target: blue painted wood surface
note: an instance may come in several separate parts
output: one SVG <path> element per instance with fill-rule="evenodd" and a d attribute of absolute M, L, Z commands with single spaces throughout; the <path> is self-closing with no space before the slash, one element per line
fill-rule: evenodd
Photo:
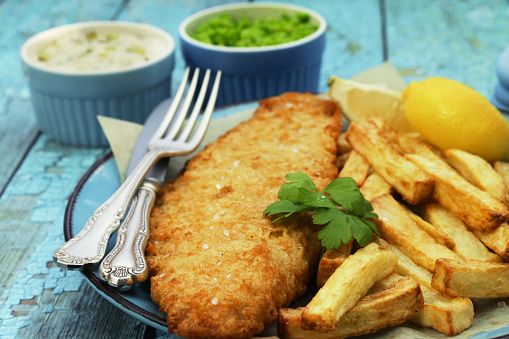
<path fill-rule="evenodd" d="M 53 265 L 51 254 L 63 241 L 62 224 L 67 201 L 75 186 L 87 169 L 109 150 L 66 146 L 50 140 L 39 132 L 30 102 L 30 96 L 19 58 L 19 49 L 26 39 L 36 33 L 51 27 L 74 22 L 94 20 L 123 20 L 149 23 L 167 30 L 176 38 L 178 25 L 186 16 L 204 8 L 233 1 L 209 0 L 40 0 L 2 0 L 0 6 L 0 247 L 0 337 L 52 338 L 63 337 L 98 338 L 123 337 L 129 338 L 163 336 L 111 306 L 87 285 L 80 273 L 63 271 Z M 451 1 L 367 0 L 292 0 L 282 1 L 309 7 L 321 13 L 328 20 L 327 45 L 321 72 L 320 91 L 327 91 L 327 79 L 332 75 L 348 78 L 363 70 L 379 65 L 386 59 L 390 60 L 409 82 L 431 76 L 442 76 L 460 80 L 490 98 L 496 81 L 494 70 L 497 57 L 509 43 L 509 22 L 506 1 L 458 0 Z M 177 50 L 177 61 L 174 73 L 174 91 L 183 73 L 184 65 L 181 54 Z"/>

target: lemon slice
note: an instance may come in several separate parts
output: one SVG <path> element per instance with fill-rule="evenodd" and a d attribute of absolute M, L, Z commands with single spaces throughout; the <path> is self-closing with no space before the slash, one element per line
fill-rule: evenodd
<path fill-rule="evenodd" d="M 388 125 L 404 133 L 415 133 L 415 131 L 408 122 L 404 113 L 403 106 L 403 101 L 401 92 L 374 84 L 366 84 L 351 80 L 342 79 L 334 76 L 329 79 L 329 97 L 341 107 L 343 114 L 348 121 L 367 120 L 373 116 L 383 118 Z"/>

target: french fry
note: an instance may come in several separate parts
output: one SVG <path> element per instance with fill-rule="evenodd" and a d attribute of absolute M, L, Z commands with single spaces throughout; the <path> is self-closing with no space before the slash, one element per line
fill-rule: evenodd
<path fill-rule="evenodd" d="M 424 327 L 429 327 L 450 336 L 456 335 L 473 325 L 474 309 L 473 304 L 471 300 L 467 298 L 454 297 L 443 294 L 437 291 L 431 287 L 432 274 L 424 268 L 418 265 L 396 247 L 388 243 L 380 238 L 376 237 L 374 241 L 381 246 L 391 250 L 398 258 L 398 263 L 397 274 L 403 276 L 407 275 L 412 277 L 420 284 L 424 298 L 424 305 L 409 321 Z M 394 277 L 395 273 L 376 283 L 374 287 L 379 287 L 380 285 Z"/>
<path fill-rule="evenodd" d="M 502 262 L 503 260 L 500 256 L 488 250 L 488 249 L 478 238 L 475 234 L 468 230 L 463 221 L 450 210 L 439 203 L 435 202 L 424 204 L 421 210 L 423 217 L 437 228 L 449 235 L 454 241 L 455 246 L 452 250 L 464 258 L 492 262 Z"/>
<path fill-rule="evenodd" d="M 454 249 L 455 243 L 453 239 L 446 233 L 441 230 L 436 228 L 431 224 L 409 210 L 409 209 L 405 208 L 408 214 L 414 221 L 418 226 L 424 230 L 435 239 L 438 243 L 443 245 L 451 249 Z"/>
<path fill-rule="evenodd" d="M 346 141 L 345 133 L 341 133 L 337 141 L 338 149 L 339 154 L 342 154 L 349 153 L 352 149 L 351 145 Z"/>
<path fill-rule="evenodd" d="M 483 191 L 470 183 L 449 166 L 446 162 L 442 160 L 430 151 L 419 151 L 419 154 L 405 154 L 407 158 L 429 174 L 435 179 L 435 188 L 433 192 L 433 196 L 436 200 L 459 216 L 470 228 L 485 232 L 491 231 L 499 226 L 509 218 L 509 208 L 490 194 Z"/>
<path fill-rule="evenodd" d="M 448 296 L 428 287 L 421 285 L 424 298 L 424 305 L 422 309 L 418 311 L 410 320 L 412 322 L 423 327 L 430 327 L 449 336 L 455 336 L 472 326 L 474 315 L 474 309 L 472 301 L 467 298 L 454 297 Z"/>
<path fill-rule="evenodd" d="M 501 161 L 495 161 L 494 164 L 494 168 L 499 174 L 502 178 L 504 183 L 505 191 L 506 202 L 509 202 L 509 163 Z"/>
<path fill-rule="evenodd" d="M 332 333 L 322 333 L 300 329 L 303 308 L 295 309 L 279 309 L 277 326 L 278 336 L 283 339 L 332 338 L 343 338 L 375 332 L 376 330 L 401 323 L 405 321 L 414 315 L 416 310 L 420 309 L 423 303 L 423 299 L 421 290 L 418 284 L 411 277 L 405 277 L 400 279 L 384 290 L 368 295 L 364 297 L 340 319 L 337 325 Z"/>
<path fill-rule="evenodd" d="M 447 259 L 437 259 L 435 272 L 432 279 L 432 285 L 435 289 L 453 296 L 457 296 L 473 298 L 484 298 L 482 299 L 492 298 L 509 297 L 509 264 L 505 263 L 501 263 L 483 262 L 474 260 L 462 261 Z"/>
<path fill-rule="evenodd" d="M 379 237 L 374 237 L 374 241 L 380 246 L 390 250 L 395 254 L 398 259 L 398 266 L 396 270 L 397 274 L 404 276 L 409 275 L 414 279 L 421 285 L 426 287 L 431 288 L 432 273 L 428 270 L 423 267 L 418 265 L 409 257 L 405 254 L 397 247 L 389 243 L 383 239 Z"/>
<path fill-rule="evenodd" d="M 417 204 L 422 203 L 429 199 L 433 191 L 434 181 L 431 176 L 406 159 L 391 145 L 378 126 L 373 121 L 356 121 L 351 123 L 346 134 L 346 138 L 353 148 L 367 160 L 378 174 L 382 176 L 405 200 L 411 204 Z"/>
<path fill-rule="evenodd" d="M 509 261 L 509 227 L 508 223 L 505 223 L 500 226 L 494 230 L 490 232 L 482 232 L 473 230 L 474 234 L 488 247 L 504 259 Z"/>
<path fill-rule="evenodd" d="M 414 220 L 410 217 L 400 203 L 395 200 L 391 195 L 386 194 L 370 200 L 375 212 L 380 218 L 375 221 L 378 229 L 383 239 L 396 246 L 416 263 L 432 272 L 434 270 L 435 260 L 439 258 L 448 258 L 461 259 L 458 255 L 444 245 L 440 244 L 431 236 L 417 225 Z"/>
<path fill-rule="evenodd" d="M 302 313 L 301 326 L 302 329 L 320 332 L 329 333 L 333 332 L 341 317 L 359 301 L 376 282 L 394 271 L 397 266 L 397 257 L 390 251 L 380 247 L 376 243 L 372 243 L 358 250 L 346 259 L 343 263 L 330 277 L 324 285 L 317 293 L 304 309 Z"/>
<path fill-rule="evenodd" d="M 388 193 L 391 194 L 393 191 L 392 186 L 385 181 L 378 173 L 374 172 L 366 178 L 364 184 L 360 187 L 360 191 L 367 200 L 371 200 L 377 196 Z"/>
<path fill-rule="evenodd" d="M 352 242 L 347 243 L 349 244 L 342 243 L 340 247 L 336 249 L 332 250 L 327 250 L 323 255 L 319 263 L 317 273 L 317 279 L 316 283 L 318 287 L 322 287 L 328 279 L 343 262 L 350 256 L 352 248 Z"/>
<path fill-rule="evenodd" d="M 365 181 L 368 174 L 370 168 L 370 164 L 360 154 L 354 150 L 352 150 L 349 156 L 339 174 L 339 177 L 350 177 L 354 179 L 359 187 L 363 185 Z"/>
<path fill-rule="evenodd" d="M 381 129 L 384 134 L 389 140 L 392 145 L 402 154 L 414 154 L 420 151 L 424 148 L 430 150 L 438 156 L 443 158 L 442 152 L 435 147 L 417 138 L 417 136 L 410 136 L 406 134 L 402 133 L 395 129 L 389 126 L 382 121 L 378 119 L 377 120 L 373 119 L 373 120 Z"/>
<path fill-rule="evenodd" d="M 450 165 L 454 168 L 467 180 L 474 185 L 487 192 L 502 202 L 506 201 L 506 191 L 503 180 L 499 173 L 485 160 L 478 156 L 459 149 L 450 149 L 443 152 Z"/>

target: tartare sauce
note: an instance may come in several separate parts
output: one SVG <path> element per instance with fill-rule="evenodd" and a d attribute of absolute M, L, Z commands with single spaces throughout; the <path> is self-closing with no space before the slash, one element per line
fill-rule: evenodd
<path fill-rule="evenodd" d="M 56 69 L 71 71 L 92 71 L 117 70 L 135 65 L 141 64 L 153 59 L 162 53 L 166 45 L 162 40 L 155 37 L 146 37 L 128 32 L 88 29 L 65 34 L 52 41 L 42 48 L 36 56 L 38 61 Z"/>

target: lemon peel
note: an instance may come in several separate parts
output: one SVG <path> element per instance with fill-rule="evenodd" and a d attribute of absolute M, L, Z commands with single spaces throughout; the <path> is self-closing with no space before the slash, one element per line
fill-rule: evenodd
<path fill-rule="evenodd" d="M 433 77 L 417 82 L 411 82 L 402 92 L 404 112 L 407 120 L 414 129 L 419 132 L 425 140 L 443 150 L 454 148 L 460 149 L 479 156 L 490 162 L 497 160 L 509 160 L 509 123 L 495 106 L 490 103 L 486 98 L 469 86 L 450 79 L 438 77 Z"/>

